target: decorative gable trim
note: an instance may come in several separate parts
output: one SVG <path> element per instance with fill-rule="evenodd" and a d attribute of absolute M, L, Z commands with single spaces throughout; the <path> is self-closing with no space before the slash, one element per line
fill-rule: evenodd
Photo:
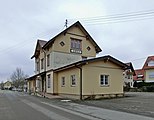
<path fill-rule="evenodd" d="M 75 26 L 78 26 L 80 30 L 84 33 L 85 33 L 85 36 L 81 36 L 84 37 L 88 38 L 93 45 L 94 45 L 96 52 L 97 53 L 101 52 L 102 50 L 101 49 L 90 35 L 81 24 L 78 20 L 77 22 L 72 25 L 57 35 L 48 41 L 43 47 L 43 49 L 47 48 L 49 45 L 53 44 L 53 43 L 57 37 L 61 35 L 62 34 L 66 35 L 64 34 L 68 33 L 66 34 L 72 34 L 76 35 L 77 34 L 67 32 L 68 30 L 69 29 Z"/>

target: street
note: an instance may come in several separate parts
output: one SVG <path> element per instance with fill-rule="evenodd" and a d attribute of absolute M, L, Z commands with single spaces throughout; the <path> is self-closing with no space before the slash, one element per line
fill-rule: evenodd
<path fill-rule="evenodd" d="M 20 92 L 0 90 L 0 120 L 124 120 L 122 119 L 129 120 L 138 120 L 136 119 L 145 120 L 153 120 L 153 118 L 148 117 L 144 116 L 127 113 L 104 109 L 97 107 L 93 107 L 91 106 L 78 104 L 70 101 L 62 101 L 59 99 L 53 99 L 53 100 L 40 97 L 33 96 Z"/>

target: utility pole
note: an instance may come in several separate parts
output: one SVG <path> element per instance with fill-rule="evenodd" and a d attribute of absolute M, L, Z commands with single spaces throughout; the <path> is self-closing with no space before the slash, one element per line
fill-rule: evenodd
<path fill-rule="evenodd" d="M 64 27 L 66 27 L 67 29 L 68 25 L 68 20 L 66 19 Z"/>

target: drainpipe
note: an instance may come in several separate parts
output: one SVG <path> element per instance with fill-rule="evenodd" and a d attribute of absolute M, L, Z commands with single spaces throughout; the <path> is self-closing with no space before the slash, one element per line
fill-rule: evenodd
<path fill-rule="evenodd" d="M 44 70 L 46 73 L 46 53 L 44 49 L 43 48 L 44 56 L 44 62 L 45 60 L 44 66 Z"/>
<path fill-rule="evenodd" d="M 76 66 L 76 67 L 80 69 L 80 100 L 82 100 L 82 67 Z"/>
<path fill-rule="evenodd" d="M 44 98 L 45 97 L 46 87 L 46 52 L 43 48 L 44 56 L 44 66 L 45 78 L 43 79 L 45 79 L 44 83 L 45 81 L 44 86 L 44 92 L 43 90 L 44 94 Z"/>

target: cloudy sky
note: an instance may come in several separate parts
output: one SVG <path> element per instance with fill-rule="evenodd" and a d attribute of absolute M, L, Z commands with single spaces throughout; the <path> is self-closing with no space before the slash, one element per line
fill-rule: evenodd
<path fill-rule="evenodd" d="M 0 81 L 6 81 L 10 76 L 13 71 L 18 67 L 22 69 L 26 73 L 24 74 L 33 75 L 34 73 L 34 61 L 30 59 L 34 52 L 35 47 L 37 39 L 43 39 L 48 40 L 63 30 L 64 30 L 64 24 L 66 19 L 68 19 L 68 26 L 79 20 L 82 24 L 91 35 L 98 44 L 104 51 L 97 56 L 109 55 L 108 54 L 124 62 L 132 62 L 135 68 L 136 69 L 141 68 L 147 56 L 154 55 L 154 49 L 153 45 L 154 37 L 154 0 L 54 0 L 56 1 L 50 0 L 0 0 L 0 54 Z"/>

